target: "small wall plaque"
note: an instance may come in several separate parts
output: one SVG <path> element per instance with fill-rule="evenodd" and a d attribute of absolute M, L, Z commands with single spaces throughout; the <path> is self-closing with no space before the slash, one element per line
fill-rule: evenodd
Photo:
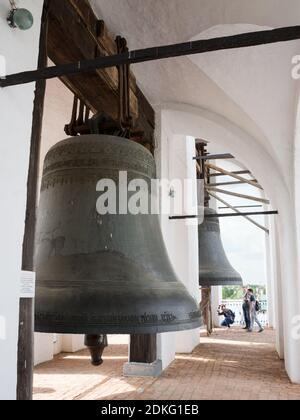
<path fill-rule="evenodd" d="M 35 296 L 35 286 L 36 272 L 22 271 L 21 274 L 20 294 L 20 298 L 34 298 Z"/>

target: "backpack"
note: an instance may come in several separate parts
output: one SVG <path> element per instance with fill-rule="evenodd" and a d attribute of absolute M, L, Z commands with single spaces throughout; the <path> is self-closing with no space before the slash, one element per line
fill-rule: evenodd
<path fill-rule="evenodd" d="M 235 320 L 236 315 L 235 314 L 233 311 L 229 310 L 228 313 L 230 319 L 232 323 L 233 324 Z"/>
<path fill-rule="evenodd" d="M 260 312 L 261 310 L 261 304 L 257 299 L 255 303 L 255 308 L 256 312 Z"/>

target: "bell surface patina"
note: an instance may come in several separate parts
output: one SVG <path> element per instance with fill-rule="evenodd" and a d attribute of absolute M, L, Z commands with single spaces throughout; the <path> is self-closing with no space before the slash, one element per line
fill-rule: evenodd
<path fill-rule="evenodd" d="M 199 225 L 199 285 L 203 287 L 210 286 L 226 286 L 231 285 L 238 286 L 242 286 L 243 282 L 240 274 L 236 271 L 234 269 L 229 262 L 224 249 L 221 238 L 219 220 L 217 217 L 207 217 L 207 215 L 213 215 L 218 214 L 213 210 L 205 207 L 204 222 Z"/>
<path fill-rule="evenodd" d="M 158 215 L 140 214 L 111 214 L 101 215 L 97 212 L 96 203 L 100 193 L 95 190 L 99 180 L 108 178 L 115 181 L 119 192 L 119 171 L 127 171 L 128 183 L 133 179 L 143 179 L 149 184 L 156 175 L 155 160 L 146 148 L 123 138 L 100 135 L 89 135 L 70 138 L 59 143 L 50 150 L 45 158 L 36 237 L 36 272 L 37 282 L 35 306 L 35 331 L 40 332 L 49 332 L 75 334 L 148 334 L 193 329 L 200 326 L 200 315 L 197 304 L 185 287 L 177 278 L 170 263 L 161 233 Z M 151 194 L 145 190 L 144 194 Z"/>

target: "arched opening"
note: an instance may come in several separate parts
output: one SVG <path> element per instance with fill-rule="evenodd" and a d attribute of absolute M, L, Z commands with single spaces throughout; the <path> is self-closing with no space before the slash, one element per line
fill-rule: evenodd
<path fill-rule="evenodd" d="M 265 190 L 266 196 L 270 198 L 273 208 L 278 209 L 279 214 L 271 224 L 269 246 L 271 250 L 271 271 L 274 278 L 273 295 L 273 302 L 275 309 L 276 338 L 277 350 L 280 356 L 284 357 L 287 370 L 291 378 L 297 378 L 297 363 L 294 353 L 294 343 L 290 327 L 296 314 L 290 305 L 293 300 L 296 306 L 297 296 L 293 295 L 298 289 L 294 282 L 281 279 L 293 279 L 296 274 L 296 257 L 294 248 L 295 240 L 295 233 L 287 226 L 294 216 L 294 212 L 290 205 L 289 192 L 282 175 L 281 171 L 265 148 L 257 140 L 228 120 L 221 116 L 206 110 L 178 104 L 167 104 L 162 107 L 160 123 L 161 131 L 161 147 L 159 153 L 163 153 L 163 145 L 167 138 L 171 142 L 174 135 L 185 135 L 207 139 L 219 153 L 230 152 L 251 171 Z"/>

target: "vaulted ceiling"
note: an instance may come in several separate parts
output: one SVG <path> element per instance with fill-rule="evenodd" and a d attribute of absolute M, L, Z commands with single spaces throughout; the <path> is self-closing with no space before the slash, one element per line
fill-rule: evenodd
<path fill-rule="evenodd" d="M 240 50 L 204 54 L 200 56 L 185 57 L 135 65 L 133 69 L 138 81 L 151 103 L 156 107 L 167 102 L 187 104 L 207 109 L 223 116 L 242 128 L 269 148 L 280 164 L 291 159 L 294 130 L 297 85 L 291 76 L 291 60 L 294 54 L 300 54 L 300 41 L 277 44 Z M 280 0 L 111 0 L 91 0 L 91 4 L 99 17 L 103 18 L 111 31 L 126 37 L 131 49 L 181 42 L 202 37 L 213 37 L 282 26 L 298 25 L 300 21 L 300 7 L 299 0 L 289 0 L 288 3 Z"/>

